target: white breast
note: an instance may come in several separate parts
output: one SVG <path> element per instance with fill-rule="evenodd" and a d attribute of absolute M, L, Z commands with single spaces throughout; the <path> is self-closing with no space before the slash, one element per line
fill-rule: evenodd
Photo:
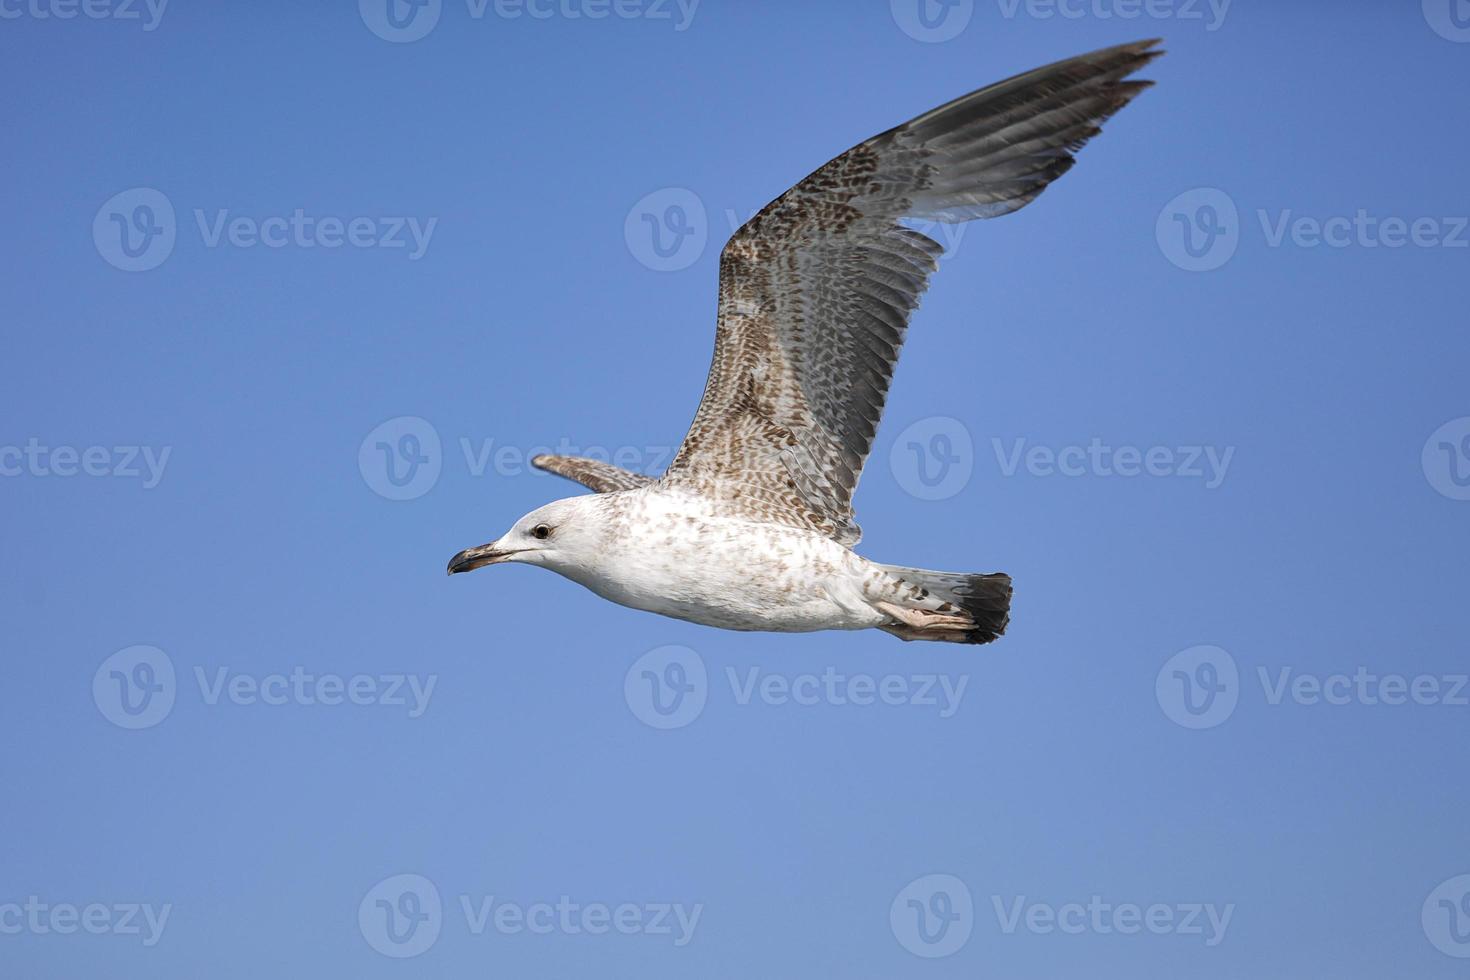
<path fill-rule="evenodd" d="M 726 629 L 792 631 L 866 628 L 884 620 L 864 599 L 862 584 L 871 564 L 835 542 L 813 532 L 721 517 L 700 498 L 650 489 L 639 493 L 638 505 L 629 508 L 600 555 L 586 567 L 565 573 L 601 596 L 623 605 Z"/>

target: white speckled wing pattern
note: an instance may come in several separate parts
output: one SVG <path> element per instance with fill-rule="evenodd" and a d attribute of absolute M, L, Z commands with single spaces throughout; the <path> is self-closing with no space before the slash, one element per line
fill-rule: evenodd
<path fill-rule="evenodd" d="M 605 462 L 589 458 L 547 454 L 542 454 L 531 458 L 532 465 L 538 468 L 578 482 L 598 493 L 605 493 L 639 488 L 654 482 L 654 478 L 624 469 Z"/>
<path fill-rule="evenodd" d="M 1155 40 L 1101 50 L 1031 71 L 957 99 L 860 144 L 826 164 L 771 203 L 736 232 L 722 250 L 716 344 L 705 393 L 691 428 L 663 482 L 705 495 L 736 516 L 818 531 L 849 547 L 859 539 L 851 501 L 879 422 L 907 324 L 943 249 L 937 242 L 900 224 L 904 218 L 959 222 L 1009 213 L 1030 202 L 1073 164 L 1073 155 L 1107 119 L 1151 83 L 1125 80 L 1160 54 Z"/>

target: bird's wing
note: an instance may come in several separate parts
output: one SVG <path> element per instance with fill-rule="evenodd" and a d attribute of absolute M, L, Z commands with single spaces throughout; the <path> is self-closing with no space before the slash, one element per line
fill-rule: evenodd
<path fill-rule="evenodd" d="M 1101 50 L 1031 71 L 959 98 L 854 147 L 823 166 L 768 205 L 734 234 L 721 253 L 716 345 L 704 395 L 688 434 L 663 481 L 709 495 L 751 519 L 818 530 L 849 546 L 859 538 L 850 503 L 879 421 L 905 330 L 943 247 L 900 223 L 904 218 L 957 223 L 1006 214 L 1027 204 L 1073 165 L 1073 155 L 1109 118 L 1151 82 L 1124 80 L 1163 52 L 1146 41 Z"/>
<path fill-rule="evenodd" d="M 538 468 L 578 482 L 599 493 L 611 492 L 638 488 L 654 482 L 653 478 L 594 459 L 569 456 L 542 454 L 532 458 L 531 463 Z"/>

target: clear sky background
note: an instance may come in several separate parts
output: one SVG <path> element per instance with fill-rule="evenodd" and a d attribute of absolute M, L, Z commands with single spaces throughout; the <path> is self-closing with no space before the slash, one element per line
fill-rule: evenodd
<path fill-rule="evenodd" d="M 0 72 L 5 85 L 0 600 L 6 626 L 0 705 L 0 974 L 7 978 L 516 977 L 1462 978 L 1470 950 L 1470 843 L 1465 626 L 1470 510 L 1466 191 L 1470 10 L 1443 2 L 1072 3 L 1066 8 L 988 0 L 925 11 L 905 1 L 634 3 L 514 7 L 369 3 L 104 5 L 67 20 L 64 0 L 2 0 Z M 880 632 L 774 635 L 725 633 L 620 608 L 542 570 L 509 566 L 446 579 L 445 560 L 575 486 L 524 467 L 538 446 L 600 447 L 657 470 L 693 415 L 712 345 L 718 249 L 735 224 L 845 147 L 972 88 L 1092 48 L 1159 34 L 1171 53 L 1146 72 L 1158 82 L 1083 152 L 1076 168 L 1022 213 L 964 227 L 916 318 L 857 503 L 867 557 L 930 568 L 1009 571 L 1017 582 L 1011 632 L 990 647 L 902 643 Z M 494 921 L 564 897 L 578 908 L 544 934 Z M 668 718 L 647 700 L 674 661 L 697 690 Z M 1155 907 L 1161 932 L 1119 933 L 1129 911 L 1068 912 L 1067 904 Z M 170 910 L 160 935 L 129 933 L 128 903 Z M 598 906 L 635 905 L 623 933 L 587 934 Z M 745 688 L 752 676 L 815 694 L 807 705 Z M 1231 916 L 1223 930 L 1186 916 L 1194 903 Z M 700 910 L 690 936 L 657 905 Z M 56 908 L 93 906 L 94 936 Z M 407 676 L 434 687 L 417 717 L 407 682 Z M 322 704 L 359 676 L 359 703 Z M 850 703 L 885 682 L 897 703 Z M 1314 679 L 1346 704 L 1311 703 Z M 800 683 L 833 671 L 836 693 Z"/>

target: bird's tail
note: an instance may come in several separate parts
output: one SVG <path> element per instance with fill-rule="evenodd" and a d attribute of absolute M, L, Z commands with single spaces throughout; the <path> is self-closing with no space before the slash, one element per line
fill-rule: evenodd
<path fill-rule="evenodd" d="M 896 594 L 878 603 L 879 608 L 890 615 L 892 621 L 879 627 L 904 640 L 924 640 L 979 644 L 988 643 L 1003 634 L 1008 624 L 1012 589 L 1011 577 L 1004 573 L 976 574 L 956 573 L 882 565 L 884 571 L 899 580 L 900 586 Z"/>

